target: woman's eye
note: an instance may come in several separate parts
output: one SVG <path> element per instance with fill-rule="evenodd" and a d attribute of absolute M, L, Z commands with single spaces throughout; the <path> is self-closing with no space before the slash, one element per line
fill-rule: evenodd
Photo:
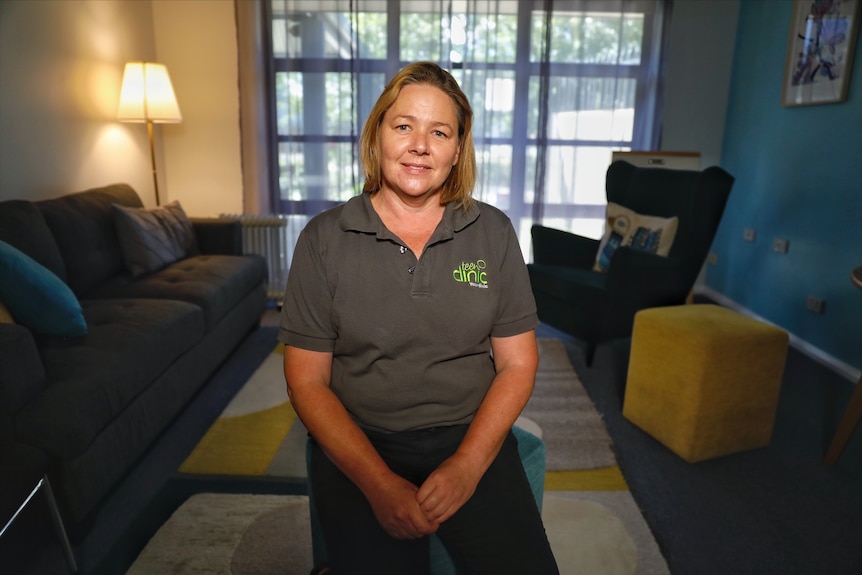
<path fill-rule="evenodd" d="M 406 131 L 409 129 L 407 125 L 400 125 L 396 127 L 396 130 L 401 131 Z"/>

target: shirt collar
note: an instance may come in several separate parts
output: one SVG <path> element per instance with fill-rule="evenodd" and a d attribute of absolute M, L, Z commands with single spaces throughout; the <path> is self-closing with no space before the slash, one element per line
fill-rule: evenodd
<path fill-rule="evenodd" d="M 385 227 L 371 204 L 370 193 L 365 192 L 348 200 L 344 206 L 340 219 L 340 226 L 343 231 L 355 231 L 363 233 L 376 234 L 379 239 L 395 239 L 392 233 Z M 430 241 L 442 241 L 453 237 L 455 232 L 459 232 L 468 226 L 478 218 L 481 210 L 479 202 L 473 202 L 467 210 L 456 209 L 454 203 L 449 203 L 445 207 L 442 223 L 432 237 Z"/>

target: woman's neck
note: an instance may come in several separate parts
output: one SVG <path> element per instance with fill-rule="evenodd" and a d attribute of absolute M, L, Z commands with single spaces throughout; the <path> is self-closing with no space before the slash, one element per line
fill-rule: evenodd
<path fill-rule="evenodd" d="M 413 251 L 417 258 L 420 257 L 431 236 L 441 220 L 445 209 L 439 202 L 439 194 L 414 202 L 407 203 L 395 194 L 382 190 L 371 195 L 371 202 L 373 207 L 385 226 L 396 235 Z"/>

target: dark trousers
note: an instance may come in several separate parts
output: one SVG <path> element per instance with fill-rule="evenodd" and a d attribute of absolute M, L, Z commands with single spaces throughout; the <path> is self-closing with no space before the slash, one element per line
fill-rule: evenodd
<path fill-rule="evenodd" d="M 495 460 L 484 475 L 471 499 L 453 516 L 439 527 L 437 534 L 462 574 L 482 574 L 541 575 L 558 573 L 537 506 L 518 453 L 516 437 L 510 432 Z M 311 440 L 310 480 L 333 575 L 424 575 L 429 573 L 429 537 L 407 541 L 392 539 L 378 523 L 369 503 L 361 492 L 328 458 L 317 444 Z M 371 442 L 392 470 L 418 486 L 446 459 L 454 453 L 467 431 L 467 425 L 461 425 L 392 434 L 366 432 Z"/>

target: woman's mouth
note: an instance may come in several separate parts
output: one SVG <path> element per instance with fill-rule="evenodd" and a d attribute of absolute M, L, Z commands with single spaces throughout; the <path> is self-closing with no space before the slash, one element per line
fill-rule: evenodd
<path fill-rule="evenodd" d="M 409 171 L 418 173 L 427 171 L 431 170 L 431 167 L 423 164 L 408 163 L 404 163 L 403 166 Z"/>

